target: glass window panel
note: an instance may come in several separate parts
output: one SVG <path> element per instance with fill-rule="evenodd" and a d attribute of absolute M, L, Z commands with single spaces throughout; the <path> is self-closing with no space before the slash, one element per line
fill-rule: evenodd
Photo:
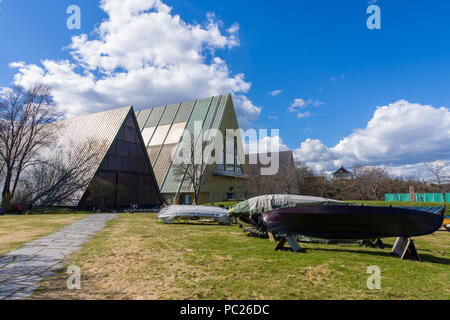
<path fill-rule="evenodd" d="M 154 146 L 161 145 L 163 144 L 168 132 L 170 128 L 170 125 L 167 125 L 163 126 L 159 126 L 156 130 L 152 139 L 149 145 L 150 146 Z"/>
<path fill-rule="evenodd" d="M 183 134 L 184 130 L 186 126 L 186 123 L 178 123 L 173 125 L 167 137 L 165 144 L 178 144 Z"/>
<path fill-rule="evenodd" d="M 130 143 L 122 141 L 118 140 L 120 141 L 117 141 L 117 145 L 116 154 L 117 155 L 125 157 L 129 156 Z"/>
<path fill-rule="evenodd" d="M 134 122 L 132 118 L 133 117 L 128 117 L 125 123 L 125 125 L 131 127 L 135 127 Z"/>
<path fill-rule="evenodd" d="M 167 125 L 172 123 L 178 110 L 179 104 L 175 104 L 177 105 L 173 105 L 167 106 L 165 111 L 161 119 L 159 124 L 162 125 Z"/>
<path fill-rule="evenodd" d="M 144 126 L 145 127 L 153 127 L 157 126 L 165 109 L 165 107 L 161 107 L 152 109 L 151 114 L 146 123 Z"/>
<path fill-rule="evenodd" d="M 182 104 L 179 109 L 176 117 L 174 121 L 175 123 L 186 122 L 187 122 L 191 113 L 195 103 L 196 103 L 196 101 L 192 101 L 190 102 L 182 103 Z"/>
<path fill-rule="evenodd" d="M 122 158 L 117 156 L 111 156 L 109 159 L 109 169 L 114 170 L 118 170 L 118 171 L 122 170 Z"/>
<path fill-rule="evenodd" d="M 152 137 L 154 132 L 155 132 L 156 127 L 148 127 L 150 128 L 145 128 L 142 133 L 143 138 L 145 147 L 146 145 L 147 147 Z"/>
<path fill-rule="evenodd" d="M 135 128 L 133 127 L 125 126 L 124 129 L 124 137 L 123 137 L 125 141 L 130 142 L 137 142 L 137 132 Z"/>
<path fill-rule="evenodd" d="M 156 159 L 156 157 L 160 149 L 160 146 L 152 146 L 154 147 L 150 147 L 147 149 L 148 155 L 153 166 Z"/>
<path fill-rule="evenodd" d="M 235 152 L 234 154 L 235 149 L 234 144 L 234 140 L 232 140 L 226 139 L 226 144 L 225 142 L 226 150 L 226 164 L 234 164 L 235 162 Z"/>
<path fill-rule="evenodd" d="M 140 195 L 139 191 L 140 185 L 140 179 L 139 175 L 119 173 L 118 178 L 119 185 L 123 186 L 123 190 L 119 193 L 118 198 L 118 205 L 126 205 L 128 206 L 133 203 L 140 203 Z"/>
<path fill-rule="evenodd" d="M 140 130 L 142 130 L 149 117 L 151 113 L 152 109 L 146 109 L 148 110 L 141 111 L 137 117 L 137 119 Z"/>
<path fill-rule="evenodd" d="M 129 148 L 130 149 L 129 156 L 130 157 L 135 159 L 139 159 L 142 158 L 142 149 L 140 145 L 136 144 L 131 144 Z"/>

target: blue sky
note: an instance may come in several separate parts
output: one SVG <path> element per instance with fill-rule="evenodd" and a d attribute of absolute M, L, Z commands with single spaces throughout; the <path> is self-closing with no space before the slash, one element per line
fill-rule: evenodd
<path fill-rule="evenodd" d="M 228 89 L 238 96 L 237 108 L 241 124 L 257 128 L 279 128 L 283 146 L 294 150 L 298 159 L 314 166 L 318 170 L 360 162 L 370 165 L 388 165 L 404 169 L 438 157 L 447 159 L 450 152 L 448 140 L 450 130 L 447 126 L 450 98 L 450 24 L 448 20 L 450 1 L 376 1 L 381 10 L 382 23 L 381 30 L 370 30 L 366 27 L 368 0 L 341 1 L 266 1 L 204 0 L 189 1 L 167 0 L 163 3 L 171 8 L 170 17 L 179 15 L 184 24 L 207 29 L 207 13 L 214 13 L 214 20 L 227 44 L 219 44 L 218 40 L 200 40 L 199 44 L 213 49 L 198 49 L 203 55 L 203 65 L 211 65 L 214 58 L 221 58 L 227 67 L 225 74 L 220 77 L 218 88 L 208 88 L 205 93 Z M 10 86 L 18 73 L 34 79 L 29 70 L 25 72 L 10 67 L 11 62 L 23 62 L 23 66 L 35 65 L 47 72 L 52 72 L 41 65 L 42 60 L 60 61 L 66 59 L 73 62 L 75 58 L 67 47 L 72 42 L 71 37 L 86 34 L 89 41 L 100 37 L 94 31 L 104 20 L 114 19 L 93 0 L 3 0 L 0 4 L 0 37 L 3 49 L 0 53 L 0 87 Z M 196 94 L 194 87 L 180 83 L 180 88 L 175 92 L 160 90 L 157 99 L 131 101 L 140 108 L 155 104 L 173 103 Z M 81 7 L 82 30 L 67 30 L 66 25 L 66 8 L 73 3 Z M 401 146 L 391 143 L 376 152 L 359 141 L 368 134 L 379 144 L 385 139 L 399 139 Z M 101 104 L 128 104 L 122 99 L 100 99 L 96 104 L 79 112 L 101 111 Z M 391 122 L 382 132 L 367 127 L 372 119 L 372 127 L 379 123 L 382 118 Z M 426 145 L 423 152 L 398 152 L 392 157 L 392 151 L 414 148 L 415 143 Z M 230 86 L 227 81 L 242 73 L 246 77 Z M 81 98 L 96 99 L 98 93 L 94 89 Z M 94 67 L 90 69 L 93 76 L 101 78 L 101 72 Z M 153 0 L 125 0 L 138 5 Z M 80 95 L 71 91 L 67 96 L 76 101 Z M 238 23 L 238 32 L 227 32 L 229 28 Z M 387 106 L 385 111 L 375 114 L 377 106 Z M 288 112 L 297 98 L 298 106 L 294 112 Z M 119 72 L 127 68 L 120 64 L 112 72 Z M 74 73 L 83 75 L 86 70 L 76 69 Z M 416 121 L 423 111 L 423 123 Z M 148 46 L 157 47 L 159 41 L 154 41 Z M 273 96 L 268 93 L 279 90 L 280 94 Z M 432 135 L 422 141 L 419 135 Z M 395 129 L 397 120 L 403 129 Z M 339 144 L 346 137 L 349 143 Z M 403 112 L 395 118 L 396 110 Z M 130 19 L 123 22 L 131 24 L 134 20 Z M 133 59 L 122 55 L 120 59 Z M 440 131 L 418 132 L 424 130 L 436 130 Z M 54 84 L 56 79 L 47 80 Z M 178 48 L 186 48 L 186 43 Z M 433 123 L 441 119 L 443 123 Z"/>

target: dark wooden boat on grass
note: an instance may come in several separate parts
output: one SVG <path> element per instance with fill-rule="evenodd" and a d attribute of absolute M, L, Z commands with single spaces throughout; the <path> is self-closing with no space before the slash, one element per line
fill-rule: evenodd
<path fill-rule="evenodd" d="M 397 237 L 416 237 L 434 233 L 442 226 L 445 208 L 440 207 L 424 208 L 379 207 L 346 205 L 302 205 L 293 207 L 285 207 L 261 213 L 261 221 L 269 231 L 273 233 L 302 235 L 317 238 L 339 240 L 358 240 Z"/>

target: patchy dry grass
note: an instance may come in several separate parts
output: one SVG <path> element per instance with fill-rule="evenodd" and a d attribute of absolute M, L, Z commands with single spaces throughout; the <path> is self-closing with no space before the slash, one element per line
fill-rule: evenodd
<path fill-rule="evenodd" d="M 133 215 L 121 214 L 72 257 L 71 263 L 82 268 L 82 290 L 71 291 L 66 289 L 67 276 L 63 270 L 56 276 L 45 281 L 33 297 L 35 299 L 283 299 L 450 299 L 450 233 L 442 231 L 415 241 L 424 262 L 402 261 L 390 255 L 390 247 L 383 250 L 360 247 L 356 245 L 335 245 L 303 244 L 304 253 L 274 252 L 275 244 L 263 239 L 247 237 L 237 226 L 195 225 L 165 225 L 158 222 L 155 215 Z M 382 273 L 381 290 L 367 290 L 367 267 L 378 264 Z M 387 239 L 387 243 L 392 245 L 395 239 Z"/>
<path fill-rule="evenodd" d="M 0 256 L 7 253 L 12 250 L 19 248 L 25 243 L 54 232 L 59 229 L 80 219 L 87 217 L 85 214 L 66 214 L 62 215 L 54 214 L 48 214 L 44 215 L 11 216 L 0 216 Z"/>

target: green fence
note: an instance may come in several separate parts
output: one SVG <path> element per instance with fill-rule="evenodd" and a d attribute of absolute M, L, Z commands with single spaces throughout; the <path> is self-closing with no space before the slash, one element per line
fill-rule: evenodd
<path fill-rule="evenodd" d="M 440 193 L 416 193 L 416 202 L 446 202 L 450 202 L 450 193 L 447 193 L 443 196 L 445 196 L 445 201 Z M 410 202 L 411 198 L 409 193 L 406 193 L 402 194 L 386 194 L 385 197 L 385 201 L 389 202 L 396 201 L 401 201 Z"/>

